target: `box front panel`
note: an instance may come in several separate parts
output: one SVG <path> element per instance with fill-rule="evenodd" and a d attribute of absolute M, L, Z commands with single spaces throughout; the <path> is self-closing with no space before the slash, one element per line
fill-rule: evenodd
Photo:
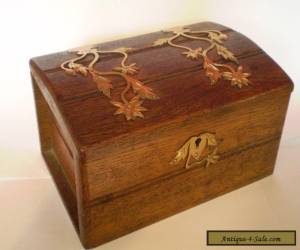
<path fill-rule="evenodd" d="M 278 147 L 279 143 L 279 139 L 277 138 L 253 147 L 246 148 L 235 154 L 224 156 L 219 163 L 206 167 L 196 167 L 171 177 L 162 179 L 158 182 L 149 185 L 143 188 L 115 198 L 104 203 L 95 205 L 90 208 L 90 222 L 86 239 L 89 247 L 93 247 L 111 240 L 184 210 L 203 202 L 262 178 L 272 173 Z"/>
<path fill-rule="evenodd" d="M 170 164 L 175 157 L 178 150 L 192 137 L 200 134 L 206 132 L 214 133 L 216 140 L 221 141 L 218 146 L 218 153 L 220 156 L 237 152 L 246 147 L 257 145 L 264 141 L 280 137 L 290 93 L 290 88 L 284 88 L 276 90 L 246 101 L 229 105 L 208 113 L 183 118 L 168 124 L 163 124 L 150 132 L 130 134 L 126 137 L 120 138 L 110 142 L 97 152 L 99 160 L 87 163 L 85 167 L 87 171 L 89 187 L 90 201 L 98 201 L 105 200 L 118 195 L 154 182 L 161 178 L 186 171 L 185 166 L 187 159 L 183 159 L 176 164 Z"/>

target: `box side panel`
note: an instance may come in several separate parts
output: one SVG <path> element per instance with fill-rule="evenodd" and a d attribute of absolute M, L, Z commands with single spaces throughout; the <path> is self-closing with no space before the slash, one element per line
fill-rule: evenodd
<path fill-rule="evenodd" d="M 76 161 L 70 149 L 66 143 L 63 136 L 62 136 L 60 131 L 59 130 L 55 125 L 55 123 L 53 123 L 52 133 L 53 145 L 52 143 L 53 150 L 62 167 L 62 171 L 63 171 L 74 194 L 76 194 L 75 173 L 75 167 Z"/>
<path fill-rule="evenodd" d="M 220 108 L 208 113 L 186 117 L 155 129 L 144 133 L 138 133 L 132 134 L 127 137 L 116 138 L 115 140 L 110 142 L 104 147 L 94 152 L 87 152 L 87 155 L 96 154 L 100 160 L 89 162 L 86 165 L 90 195 L 90 200 L 105 200 L 148 184 L 166 176 L 185 171 L 183 161 L 176 165 L 170 164 L 176 153 L 189 138 L 196 136 L 203 132 L 207 132 L 216 133 L 217 139 L 223 140 L 219 147 L 219 152 L 221 155 L 238 151 L 242 148 L 258 144 L 263 141 L 278 137 L 280 137 L 290 94 L 290 88 L 286 87 L 271 91 L 250 99 Z"/>
<path fill-rule="evenodd" d="M 68 212 L 77 231 L 79 229 L 75 182 L 74 169 L 76 163 L 69 149 L 56 125 L 56 122 L 49 107 L 34 78 L 32 76 L 32 82 L 34 93 L 39 130 L 41 150 L 49 170 L 54 180 Z"/>
<path fill-rule="evenodd" d="M 279 139 L 274 139 L 256 146 L 245 149 L 230 155 L 225 156 L 216 164 L 209 167 L 196 167 L 170 178 L 165 178 L 157 182 L 140 189 L 121 196 L 117 198 L 91 207 L 90 220 L 86 242 L 86 247 L 93 247 L 111 240 L 184 210 L 225 193 L 255 181 L 272 173 L 279 144 Z"/>

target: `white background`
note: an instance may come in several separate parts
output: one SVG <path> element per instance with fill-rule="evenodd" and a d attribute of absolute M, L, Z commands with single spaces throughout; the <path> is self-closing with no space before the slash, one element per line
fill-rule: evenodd
<path fill-rule="evenodd" d="M 257 0 L 245 1 L 229 0 L 225 1 L 209 0 L 154 0 L 150 1 L 132 0 L 101 0 L 95 1 L 63 0 L 0 1 L 0 44 L 1 54 L 0 71 L 1 75 L 0 104 L 0 249 L 52 249 L 81 249 L 80 245 L 43 162 L 40 155 L 34 106 L 29 73 L 28 61 L 32 57 L 68 49 L 74 47 L 151 32 L 174 26 L 206 21 L 218 22 L 241 32 L 253 40 L 269 54 L 287 73 L 295 83 L 295 87 L 289 108 L 274 176 L 226 195 L 100 247 L 99 249 L 179 249 L 205 249 L 205 229 L 263 229 L 300 229 L 300 180 L 299 162 L 298 157 L 300 150 L 300 91 L 297 85 L 300 80 L 300 54 L 299 50 L 300 38 L 300 3 L 296 0 L 275 1 Z"/>

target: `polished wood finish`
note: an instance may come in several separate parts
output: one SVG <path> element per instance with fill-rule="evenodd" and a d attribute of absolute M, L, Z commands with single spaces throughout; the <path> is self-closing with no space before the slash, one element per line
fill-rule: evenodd
<path fill-rule="evenodd" d="M 199 29 L 216 29 L 228 34 L 228 40 L 224 43 L 236 56 L 246 71 L 251 73 L 251 85 L 240 89 L 231 87 L 229 81 L 222 81 L 212 86 L 206 77 L 199 61 L 187 60 L 176 48 L 164 47 L 151 47 L 152 42 L 165 35 L 161 32 L 110 42 L 99 45 L 102 49 L 113 49 L 119 47 L 133 47 L 139 49 L 130 55 L 129 62 L 136 62 L 142 70 L 137 76 L 160 96 L 159 100 L 145 102 L 145 119 L 126 121 L 123 116 L 113 116 L 115 109 L 103 95 L 99 93 L 94 83 L 81 76 L 70 76 L 60 69 L 60 64 L 73 56 L 69 53 L 65 52 L 34 58 L 30 62 L 34 89 L 42 152 L 84 246 L 88 248 L 96 246 L 183 210 L 254 181 L 272 173 L 289 99 L 293 86 L 291 80 L 273 60 L 255 44 L 244 36 L 226 27 L 212 23 L 202 23 L 188 26 Z M 206 168 L 200 166 L 184 169 L 184 163 L 176 165 L 169 164 L 182 144 L 190 137 L 206 131 L 215 133 L 222 141 L 219 148 L 220 158 L 219 162 Z M 111 69 L 121 58 L 114 56 L 106 56 L 95 66 L 104 69 Z M 117 77 L 114 81 L 114 95 L 119 96 L 122 83 Z M 182 39 L 179 42 L 195 49 L 198 42 Z M 212 59 L 222 62 L 219 56 L 213 54 Z"/>

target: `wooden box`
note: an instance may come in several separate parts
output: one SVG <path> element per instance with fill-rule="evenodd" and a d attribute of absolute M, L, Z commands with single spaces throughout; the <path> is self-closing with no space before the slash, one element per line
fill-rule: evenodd
<path fill-rule="evenodd" d="M 290 79 L 274 61 L 254 43 L 241 34 L 221 25 L 206 22 L 183 27 L 177 27 L 168 30 L 34 58 L 30 62 L 40 135 L 42 153 L 82 242 L 86 248 L 94 247 L 220 195 L 272 174 L 290 95 L 293 85 Z"/>

